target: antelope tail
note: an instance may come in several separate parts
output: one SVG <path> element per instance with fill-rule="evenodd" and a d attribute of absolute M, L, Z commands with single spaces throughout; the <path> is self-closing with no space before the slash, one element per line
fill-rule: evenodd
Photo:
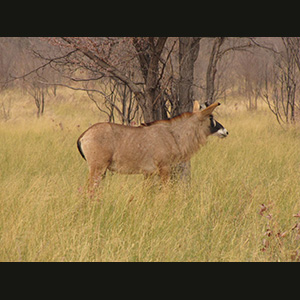
<path fill-rule="evenodd" d="M 86 160 L 86 159 L 82 150 L 81 145 L 80 139 L 78 139 L 77 142 L 77 147 L 82 157 Z"/>

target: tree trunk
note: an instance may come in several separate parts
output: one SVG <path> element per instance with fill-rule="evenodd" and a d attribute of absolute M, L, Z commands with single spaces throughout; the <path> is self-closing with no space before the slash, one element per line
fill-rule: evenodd
<path fill-rule="evenodd" d="M 184 112 L 192 111 L 193 105 L 193 91 L 194 69 L 194 65 L 196 60 L 198 56 L 200 44 L 200 37 L 179 37 L 179 85 L 178 89 L 179 99 L 175 111 L 175 116 Z"/>
<path fill-rule="evenodd" d="M 220 48 L 224 42 L 225 41 L 225 37 L 217 37 L 214 42 L 213 45 L 210 57 L 206 75 L 206 101 L 209 105 L 213 103 L 215 100 L 215 96 L 214 98 L 215 92 L 215 77 L 217 70 L 217 64 L 220 58 Z"/>
<path fill-rule="evenodd" d="M 179 96 L 178 103 L 176 104 L 175 115 L 177 115 L 186 112 L 192 111 L 194 98 L 193 95 L 194 69 L 194 64 L 197 59 L 199 51 L 200 43 L 200 37 L 180 37 L 179 40 L 179 76 L 180 74 L 178 90 Z M 172 177 L 177 178 L 186 182 L 190 182 L 191 176 L 191 165 L 190 161 L 178 164 L 174 169 Z"/>
<path fill-rule="evenodd" d="M 167 115 L 165 109 L 164 100 L 161 92 L 159 86 L 159 64 L 161 55 L 165 44 L 167 40 L 167 37 L 160 37 L 155 41 L 154 37 L 149 37 L 149 41 L 150 49 L 145 49 L 140 45 L 136 39 L 133 40 L 134 45 L 137 52 L 140 65 L 145 83 L 145 90 L 144 95 L 140 95 L 139 103 L 142 108 L 143 113 L 144 117 L 144 122 L 147 123 L 157 120 L 167 119 Z"/>

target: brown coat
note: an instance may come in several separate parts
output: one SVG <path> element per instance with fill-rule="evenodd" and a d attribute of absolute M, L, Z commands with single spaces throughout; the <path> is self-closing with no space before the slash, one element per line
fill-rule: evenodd
<path fill-rule="evenodd" d="M 185 113 L 169 120 L 163 121 L 156 121 L 147 126 L 133 127 L 110 123 L 98 123 L 92 126 L 81 135 L 78 140 L 78 148 L 82 155 L 87 161 L 90 173 L 90 185 L 97 184 L 100 179 L 105 173 L 107 169 L 125 174 L 144 174 L 145 176 L 157 173 L 160 175 L 163 181 L 168 181 L 170 174 L 171 166 L 181 162 L 189 160 L 194 153 L 206 142 L 206 138 L 211 134 L 210 127 L 211 122 L 209 117 L 213 110 L 220 104 L 216 103 L 203 110 L 191 113 Z"/>

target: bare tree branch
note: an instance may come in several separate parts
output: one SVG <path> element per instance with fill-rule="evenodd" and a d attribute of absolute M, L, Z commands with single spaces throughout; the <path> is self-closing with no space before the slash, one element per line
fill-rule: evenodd
<path fill-rule="evenodd" d="M 105 70 L 111 73 L 116 77 L 128 85 L 132 90 L 135 94 L 141 94 L 142 92 L 140 88 L 131 80 L 114 66 L 110 65 L 98 56 L 88 49 L 84 49 L 73 43 L 71 38 L 62 37 L 62 39 L 71 45 L 86 56 L 87 57 L 93 61 L 94 61 L 101 67 Z"/>
<path fill-rule="evenodd" d="M 38 73 L 39 70 L 43 69 L 49 65 L 54 62 L 65 58 L 71 55 L 77 51 L 78 50 L 74 50 L 70 52 L 63 56 L 54 58 L 53 59 L 49 59 L 49 61 L 36 68 L 32 70 L 27 73 L 20 76 L 12 76 L 10 73 L 11 80 L 8 80 L 4 82 L 0 82 L 1 83 L 5 84 L 12 81 L 20 79 L 23 79 L 34 73 Z"/>

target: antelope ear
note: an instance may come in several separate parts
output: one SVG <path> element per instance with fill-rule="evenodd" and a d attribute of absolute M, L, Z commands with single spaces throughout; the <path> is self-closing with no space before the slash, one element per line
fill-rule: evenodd
<path fill-rule="evenodd" d="M 193 106 L 193 112 L 196 112 L 200 110 L 200 105 L 198 101 L 196 100 L 195 99 Z"/>
<path fill-rule="evenodd" d="M 215 108 L 221 104 L 221 103 L 216 102 L 212 104 L 203 110 L 201 112 L 202 116 L 207 116 L 211 115 Z"/>

